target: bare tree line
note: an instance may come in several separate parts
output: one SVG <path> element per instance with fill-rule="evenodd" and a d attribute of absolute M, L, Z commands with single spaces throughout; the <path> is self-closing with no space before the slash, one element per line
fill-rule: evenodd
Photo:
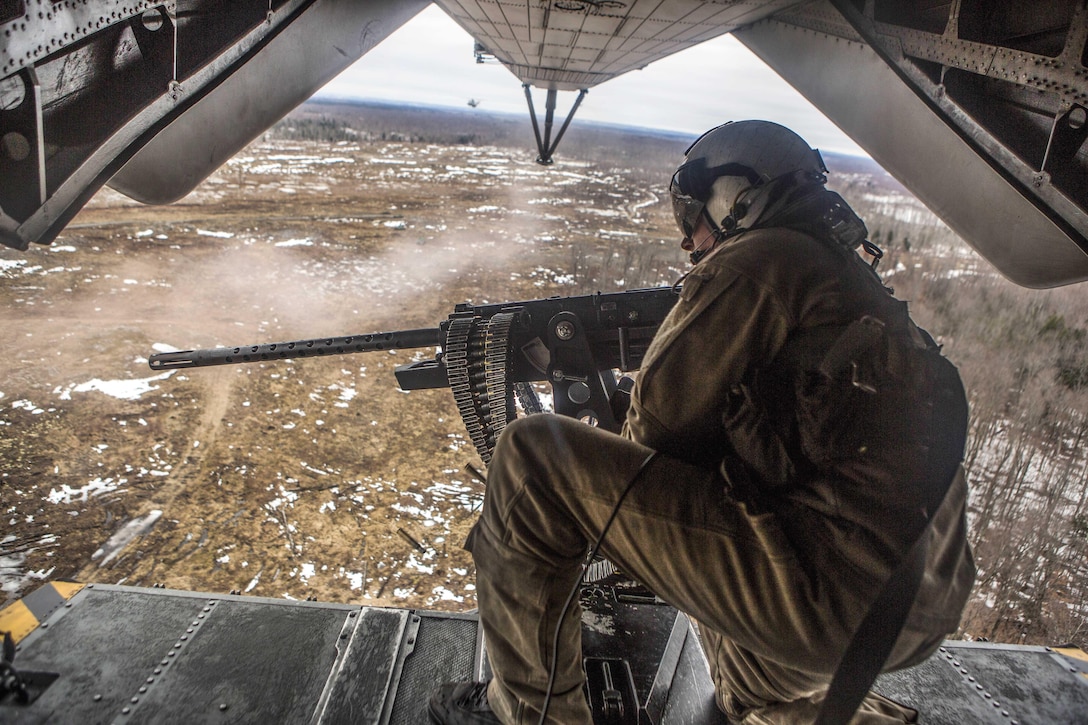
<path fill-rule="evenodd" d="M 960 627 L 964 637 L 1025 644 L 1088 644 L 1088 447 L 1088 379 L 1085 358 L 1088 329 L 1088 296 L 1081 285 L 1044 291 L 1022 289 L 1002 278 L 941 223 L 923 216 L 912 222 L 868 208 L 863 198 L 851 201 L 868 222 L 872 238 L 884 242 L 887 254 L 883 266 L 886 283 L 894 287 L 898 296 L 909 301 L 914 317 L 943 343 L 945 352 L 959 367 L 970 396 L 971 420 L 965 463 L 972 489 L 969 507 L 970 533 L 979 572 L 978 584 Z"/>

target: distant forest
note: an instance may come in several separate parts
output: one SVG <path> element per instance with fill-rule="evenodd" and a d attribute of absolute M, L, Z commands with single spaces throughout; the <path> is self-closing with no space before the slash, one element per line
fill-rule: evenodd
<path fill-rule="evenodd" d="M 387 141 L 444 145 L 448 144 L 536 149 L 528 110 L 522 115 L 496 114 L 476 108 L 456 109 L 422 106 L 408 106 L 371 102 L 354 103 L 310 101 L 266 132 L 272 138 L 333 143 Z M 684 151 L 695 139 L 695 135 L 616 125 L 582 122 L 575 120 L 562 139 L 556 156 L 607 165 L 621 166 L 637 174 L 643 172 L 647 183 L 664 185 Z M 823 152 L 824 157 L 832 171 L 839 174 L 867 174 L 885 188 L 905 191 L 901 185 L 869 158 Z M 553 130 L 553 139 L 561 124 L 557 121 Z"/>
<path fill-rule="evenodd" d="M 1007 281 L 870 159 L 827 155 L 834 186 L 867 222 L 871 240 L 886 251 L 879 268 L 885 283 L 910 304 L 914 318 L 943 344 L 946 355 L 959 366 L 971 400 L 971 428 L 965 464 L 971 485 L 970 526 L 979 575 L 975 594 L 962 621 L 961 636 L 1019 644 L 1077 644 L 1088 649 L 1088 342 L 1088 295 L 1083 285 L 1040 291 L 1021 288 Z M 489 115 L 480 111 L 309 103 L 268 132 L 278 138 L 361 143 L 378 140 L 526 148 L 534 143 L 529 118 Z M 556 155 L 606 166 L 613 165 L 663 187 L 691 137 L 574 122 Z M 660 283 L 661 271 L 628 250 L 623 263 L 640 268 L 623 276 L 628 287 Z M 592 260 L 581 260 L 585 268 L 593 268 Z"/>

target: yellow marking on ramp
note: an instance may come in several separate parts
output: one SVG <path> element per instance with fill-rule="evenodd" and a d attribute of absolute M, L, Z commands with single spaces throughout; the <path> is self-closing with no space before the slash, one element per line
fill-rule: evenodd
<path fill-rule="evenodd" d="M 1070 658 L 1088 662 L 1088 653 L 1078 647 L 1064 647 L 1060 648 L 1053 648 L 1055 652 L 1056 652 Z"/>
<path fill-rule="evenodd" d="M 10 632 L 15 644 L 17 644 L 34 630 L 40 623 L 31 611 L 22 601 L 17 600 L 0 611 L 0 632 Z"/>

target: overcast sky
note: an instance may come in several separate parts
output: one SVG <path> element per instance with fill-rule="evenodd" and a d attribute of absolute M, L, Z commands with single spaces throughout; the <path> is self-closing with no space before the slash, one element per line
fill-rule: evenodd
<path fill-rule="evenodd" d="M 813 146 L 829 151 L 857 154 L 865 153 L 782 79 L 730 35 L 707 42 L 590 89 L 574 119 L 581 119 L 686 132 L 696 135 L 727 120 L 758 118 L 779 122 L 795 130 Z M 476 64 L 473 54 L 473 39 L 436 6 L 430 6 L 316 94 L 317 98 L 358 98 L 466 108 L 469 99 L 478 99 L 480 111 L 529 113 L 519 80 L 498 62 Z M 560 92 L 556 111 L 565 116 L 577 94 Z M 543 117 L 544 91 L 536 90 L 533 98 L 538 112 Z"/>

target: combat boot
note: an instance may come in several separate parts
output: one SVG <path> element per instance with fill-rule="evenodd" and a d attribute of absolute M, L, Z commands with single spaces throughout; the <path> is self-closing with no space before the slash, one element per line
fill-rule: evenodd
<path fill-rule="evenodd" d="M 502 725 L 489 706 L 487 696 L 488 682 L 456 682 L 441 685 L 431 696 L 428 707 L 430 718 L 435 725 Z"/>

